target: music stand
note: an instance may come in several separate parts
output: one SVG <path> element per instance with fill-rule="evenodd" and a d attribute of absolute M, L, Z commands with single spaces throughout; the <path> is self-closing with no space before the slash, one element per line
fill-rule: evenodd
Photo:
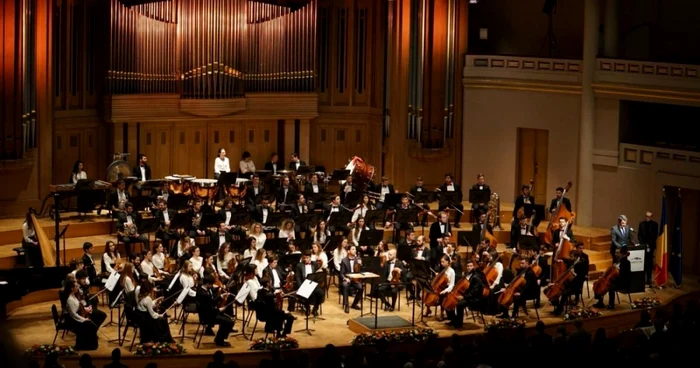
<path fill-rule="evenodd" d="M 242 239 L 240 240 L 233 240 L 229 245 L 231 253 L 232 252 L 238 253 L 241 254 L 248 248 L 249 244 L 249 243 L 248 239 Z"/>
<path fill-rule="evenodd" d="M 301 253 L 295 253 L 293 254 L 284 254 L 280 259 L 280 264 L 283 268 L 287 268 L 284 266 L 294 266 L 300 262 L 302 255 Z"/>
<path fill-rule="evenodd" d="M 534 211 L 535 217 L 533 222 L 533 226 L 537 226 L 545 216 L 545 206 L 536 204 L 524 204 L 524 213 L 526 217 L 530 217 Z"/>
<path fill-rule="evenodd" d="M 525 235 L 519 235 L 518 238 L 518 248 L 522 250 L 522 249 L 527 250 L 532 250 L 539 251 L 540 246 L 539 243 L 539 238 L 535 236 Z"/>
<path fill-rule="evenodd" d="M 384 231 L 382 230 L 363 230 L 358 242 L 360 245 L 364 245 L 375 246 L 383 239 Z"/>
<path fill-rule="evenodd" d="M 190 197 L 180 194 L 174 194 L 170 191 L 168 195 L 167 204 L 168 208 L 172 208 L 176 211 L 180 211 L 189 208 L 189 203 Z"/>
<path fill-rule="evenodd" d="M 477 203 L 475 204 L 487 203 L 490 201 L 491 191 L 490 189 L 486 190 L 480 190 L 470 189 L 469 192 L 469 202 L 473 204 Z"/>
<path fill-rule="evenodd" d="M 401 202 L 401 199 L 407 194 L 401 193 L 394 193 L 392 194 L 386 194 L 384 198 L 384 203 L 386 208 L 394 208 L 398 207 Z"/>
<path fill-rule="evenodd" d="M 462 245 L 467 246 L 472 248 L 472 252 L 476 251 L 476 247 L 477 248 L 481 241 L 481 233 L 476 231 L 470 231 L 466 232 L 460 232 L 461 236 L 458 239 L 458 245 Z"/>
<path fill-rule="evenodd" d="M 306 231 L 312 226 L 316 224 L 320 221 L 321 215 L 317 213 L 314 212 L 310 213 L 299 214 L 297 218 L 296 223 L 299 227 L 301 231 Z"/>
<path fill-rule="evenodd" d="M 444 191 L 440 192 L 440 197 L 439 204 L 440 202 L 440 207 L 450 207 L 450 208 L 458 204 L 459 204 L 460 200 L 459 201 L 460 192 L 454 191 Z"/>
<path fill-rule="evenodd" d="M 150 201 L 151 203 L 150 197 L 146 196 L 135 196 L 130 198 L 130 202 L 133 204 L 133 208 L 137 211 L 141 210 L 145 210 L 150 212 Z"/>
<path fill-rule="evenodd" d="M 383 268 L 381 265 L 381 258 L 373 256 L 361 256 L 362 264 L 359 272 L 370 272 L 379 275 L 379 278 L 366 279 L 362 279 L 363 289 L 366 284 L 370 284 L 371 290 L 369 294 L 370 306 L 368 315 L 376 315 L 372 310 L 372 306 L 375 301 L 373 300 L 379 297 L 378 283 L 380 283 L 383 272 Z M 365 316 L 363 306 L 361 306 L 361 317 Z M 363 290 L 363 294 L 366 295 Z"/>
<path fill-rule="evenodd" d="M 263 247 L 266 251 L 270 251 L 274 253 L 284 253 L 283 249 L 285 249 L 289 241 L 285 238 L 276 238 L 274 239 L 267 239 Z"/>
<path fill-rule="evenodd" d="M 295 298 L 300 300 L 305 306 L 305 328 L 300 330 L 294 331 L 295 333 L 304 332 L 311 336 L 315 330 L 309 328 L 310 307 L 310 303 L 309 298 L 305 298 L 295 293 L 293 295 Z M 309 296 L 313 296 L 315 291 L 320 288 L 325 289 L 327 281 L 327 274 L 324 270 L 324 272 L 319 272 L 311 273 L 307 275 L 306 279 L 318 283 L 314 289 Z M 314 317 L 314 324 L 316 320 L 325 320 L 325 318 L 319 317 Z"/>
<path fill-rule="evenodd" d="M 311 245 L 313 241 L 314 240 L 310 237 L 302 239 L 296 239 L 292 242 L 296 245 L 297 250 L 298 250 L 302 251 L 307 249 L 311 249 Z M 323 244 L 320 245 L 323 246 Z"/>
<path fill-rule="evenodd" d="M 423 192 L 417 192 L 415 196 L 414 197 L 414 203 L 425 204 L 431 203 L 435 201 L 435 193 L 433 192 L 421 191 Z"/>
<path fill-rule="evenodd" d="M 347 178 L 350 174 L 350 170 L 340 169 L 335 169 L 332 174 L 329 180 L 332 181 L 343 181 L 347 179 Z"/>
<path fill-rule="evenodd" d="M 269 210 L 266 223 L 262 223 L 263 227 L 273 228 L 278 228 L 281 224 L 287 217 L 284 213 L 274 212 L 270 209 Z"/>
<path fill-rule="evenodd" d="M 349 193 L 348 193 L 344 201 L 344 205 L 351 208 L 357 206 L 361 200 L 364 194 L 359 191 L 355 190 Z"/>
<path fill-rule="evenodd" d="M 405 261 L 408 265 L 411 273 L 418 286 L 414 285 L 414 294 L 417 297 L 413 300 L 412 323 L 415 326 L 415 310 L 416 300 L 418 295 L 422 295 L 427 290 L 432 291 L 431 283 L 432 279 L 432 273 L 428 261 L 413 259 L 408 259 Z M 424 320 L 422 310 L 420 316 L 420 323 L 427 327 L 429 325 Z"/>
<path fill-rule="evenodd" d="M 186 212 L 184 213 L 176 213 L 171 222 L 170 226 L 171 230 L 180 229 L 184 229 L 190 220 L 190 214 Z"/>
<path fill-rule="evenodd" d="M 414 207 L 410 207 L 406 209 L 397 208 L 396 213 L 396 217 L 395 222 L 399 224 L 417 223 L 419 219 L 418 218 L 418 209 Z M 399 232 L 395 226 L 394 231 L 394 240 L 398 240 Z"/>
<path fill-rule="evenodd" d="M 386 211 L 382 209 L 380 210 L 370 210 L 366 212 L 365 219 L 365 223 L 369 225 L 370 224 L 374 224 L 377 222 L 381 222 L 383 228 L 385 216 Z"/>
<path fill-rule="evenodd" d="M 237 211 L 232 212 L 231 220 L 231 224 L 241 227 L 250 223 L 251 223 L 251 216 L 249 212 L 244 208 L 243 210 Z"/>
<path fill-rule="evenodd" d="M 205 228 L 214 228 L 214 227 L 218 228 L 218 223 L 222 221 L 221 220 L 220 216 L 216 213 L 207 213 L 202 215 L 201 226 Z"/>
<path fill-rule="evenodd" d="M 339 229 L 347 226 L 351 219 L 352 212 L 348 211 L 339 211 L 332 213 L 328 222 L 328 228 L 333 227 L 334 231 L 339 231 Z"/>
<path fill-rule="evenodd" d="M 143 219 L 139 225 L 137 230 L 139 234 L 148 234 L 148 238 L 150 242 L 150 235 L 158 230 L 160 224 L 157 218 L 153 218 Z"/>

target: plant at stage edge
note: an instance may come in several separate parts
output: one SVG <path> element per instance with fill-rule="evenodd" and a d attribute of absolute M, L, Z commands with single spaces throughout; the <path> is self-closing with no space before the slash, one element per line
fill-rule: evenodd
<path fill-rule="evenodd" d="M 436 338 L 439 334 L 432 329 L 416 328 L 414 329 L 400 330 L 378 331 L 358 334 L 351 340 L 351 345 L 356 346 L 366 346 L 375 345 L 381 341 L 388 343 L 421 342 Z"/>
<path fill-rule="evenodd" d="M 299 343 L 296 339 L 289 337 L 282 337 L 278 338 L 260 338 L 255 341 L 251 343 L 250 350 L 270 350 L 276 348 L 280 350 L 284 350 L 295 349 L 299 347 Z"/>
<path fill-rule="evenodd" d="M 586 319 L 590 318 L 599 317 L 603 314 L 597 309 L 593 308 L 581 309 L 577 308 L 573 308 L 563 316 L 564 320 Z"/>
<path fill-rule="evenodd" d="M 148 342 L 150 343 L 141 344 L 137 345 L 134 354 L 144 356 L 153 356 L 176 355 L 180 355 L 187 352 L 185 348 L 180 344 L 174 342 L 168 343 L 160 342 L 162 343 L 158 343 Z"/>
<path fill-rule="evenodd" d="M 631 305 L 632 309 L 640 309 L 647 308 L 647 309 L 659 306 L 663 303 L 661 301 L 659 298 L 645 297 L 644 298 L 638 299 L 634 301 Z"/>
<path fill-rule="evenodd" d="M 515 329 L 519 328 L 523 328 L 526 326 L 526 322 L 523 320 L 515 318 L 504 318 L 502 319 L 494 319 L 487 322 L 485 326 L 485 331 L 494 330 Z"/>
<path fill-rule="evenodd" d="M 52 353 L 56 353 L 60 357 L 69 356 L 73 356 L 78 355 L 76 351 L 72 346 L 47 344 L 45 345 L 34 345 L 30 348 L 25 351 L 25 354 L 32 357 L 45 357 Z"/>

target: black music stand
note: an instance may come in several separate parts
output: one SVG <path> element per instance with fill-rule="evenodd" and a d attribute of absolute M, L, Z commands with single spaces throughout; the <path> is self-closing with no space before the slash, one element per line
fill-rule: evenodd
<path fill-rule="evenodd" d="M 248 239 L 242 239 L 240 240 L 234 240 L 230 243 L 229 247 L 231 252 L 236 252 L 240 254 L 243 254 L 244 252 L 248 247 L 250 243 L 249 243 Z"/>
<path fill-rule="evenodd" d="M 363 230 L 358 243 L 362 246 L 363 245 L 376 246 L 383 239 L 384 231 L 382 230 Z"/>
<path fill-rule="evenodd" d="M 472 248 L 472 251 L 475 251 L 481 241 L 481 233 L 474 231 L 469 231 L 465 232 L 460 232 L 460 236 L 458 238 L 458 245 L 464 245 Z"/>
<path fill-rule="evenodd" d="M 489 202 L 490 200 L 491 195 L 491 191 L 490 189 L 486 190 L 480 190 L 470 189 L 469 192 L 469 202 L 473 204 L 477 203 L 478 204 L 484 203 L 484 204 Z"/>
<path fill-rule="evenodd" d="M 218 223 L 222 221 L 218 213 L 206 213 L 202 215 L 201 226 L 205 228 L 218 228 Z"/>
<path fill-rule="evenodd" d="M 315 226 L 320 220 L 322 216 L 317 213 L 314 212 L 310 213 L 299 214 L 297 218 L 296 223 L 299 227 L 301 231 L 307 231 L 311 226 Z"/>
<path fill-rule="evenodd" d="M 361 201 L 363 195 L 365 195 L 361 192 L 357 190 L 356 190 L 347 194 L 346 198 L 344 199 L 343 204 L 348 207 L 356 207 Z"/>
<path fill-rule="evenodd" d="M 377 222 L 381 222 L 383 228 L 384 224 L 385 217 L 386 211 L 383 209 L 379 210 L 370 210 L 366 212 L 365 219 L 365 223 L 369 225 L 370 224 L 374 225 Z"/>
<path fill-rule="evenodd" d="M 241 227 L 245 225 L 250 224 L 252 221 L 251 216 L 247 209 L 244 208 L 239 210 L 232 212 L 231 220 L 231 224 Z"/>
<path fill-rule="evenodd" d="M 291 266 L 293 271 L 294 266 L 300 262 L 302 255 L 301 253 L 295 253 L 291 254 L 285 254 L 280 258 L 280 262 L 279 262 L 281 266 Z M 287 267 L 282 267 L 285 268 Z"/>
<path fill-rule="evenodd" d="M 270 208 L 269 211 L 266 222 L 262 224 L 264 228 L 265 227 L 271 227 L 278 228 L 281 224 L 287 217 L 284 213 L 273 212 Z"/>
<path fill-rule="evenodd" d="M 134 210 L 137 211 L 145 210 L 149 212 L 151 212 L 150 203 L 151 205 L 151 200 L 149 196 L 134 196 L 130 198 L 130 201 L 133 205 Z"/>
<path fill-rule="evenodd" d="M 296 245 L 297 250 L 303 251 L 307 249 L 311 249 L 311 245 L 313 241 L 314 240 L 310 237 L 302 239 L 295 239 L 293 243 Z M 323 244 L 320 245 L 323 246 Z"/>
<path fill-rule="evenodd" d="M 153 217 L 155 218 L 142 219 L 140 224 L 139 225 L 137 230 L 139 234 L 148 234 L 148 238 L 150 242 L 150 235 L 158 230 L 158 229 L 160 225 L 158 218 Z"/>
<path fill-rule="evenodd" d="M 425 291 L 432 291 L 431 283 L 432 279 L 432 271 L 428 262 L 424 260 L 419 260 L 411 258 L 404 261 L 408 264 L 410 272 L 417 285 L 414 285 L 414 295 L 415 297 L 413 301 L 412 312 L 412 324 L 415 325 L 415 312 L 416 302 L 418 298 L 418 295 L 423 295 Z M 419 322 L 425 326 L 429 326 L 424 320 L 422 310 L 421 310 Z"/>
<path fill-rule="evenodd" d="M 426 204 L 431 203 L 435 201 L 435 192 L 421 191 L 421 192 L 417 192 L 413 200 L 415 202 L 413 203 Z"/>
<path fill-rule="evenodd" d="M 406 209 L 397 208 L 396 213 L 396 217 L 394 222 L 401 224 L 414 223 L 414 224 L 418 223 L 418 216 L 419 210 L 414 207 L 410 207 Z M 396 242 L 399 236 L 399 231 L 394 226 L 394 231 L 393 238 Z"/>
<path fill-rule="evenodd" d="M 275 253 L 275 254 L 284 253 L 288 244 L 288 240 L 286 239 L 275 238 L 273 239 L 267 239 L 263 247 L 266 251 L 269 251 Z"/>
<path fill-rule="evenodd" d="M 315 172 L 315 166 L 309 165 L 305 166 L 298 166 L 300 167 L 296 170 L 296 174 L 299 175 L 303 175 L 313 173 Z"/>
<path fill-rule="evenodd" d="M 385 208 L 395 208 L 399 206 L 401 202 L 401 199 L 407 194 L 401 193 L 395 193 L 391 194 L 386 194 L 384 200 Z"/>
<path fill-rule="evenodd" d="M 77 194 L 77 211 L 79 214 L 83 212 L 83 216 L 81 216 L 81 222 L 85 221 L 87 213 L 89 213 L 95 210 L 95 206 L 98 201 L 97 194 L 102 192 L 94 191 L 92 189 L 94 185 L 95 181 L 94 179 L 79 179 L 75 185 L 75 191 Z"/>
<path fill-rule="evenodd" d="M 521 250 L 530 250 L 539 251 L 540 247 L 539 241 L 539 237 L 527 235 L 518 235 L 518 248 Z"/>
<path fill-rule="evenodd" d="M 455 191 L 441 191 L 439 201 L 441 207 L 447 207 L 451 208 L 460 203 L 459 197 L 462 193 Z"/>
<path fill-rule="evenodd" d="M 170 226 L 171 230 L 177 229 L 181 229 L 185 228 L 190 220 L 190 213 L 186 212 L 184 213 L 176 213 L 171 222 Z"/>
<path fill-rule="evenodd" d="M 301 330 L 294 331 L 295 333 L 304 332 L 311 336 L 315 330 L 309 328 L 310 306 L 309 299 L 301 296 L 295 293 L 293 296 L 301 301 L 305 306 L 305 328 Z M 306 279 L 316 282 L 317 284 L 311 294 L 312 296 L 316 289 L 322 288 L 322 290 L 326 288 L 327 280 L 327 272 L 319 272 L 311 273 L 307 275 Z M 325 318 L 319 317 L 313 317 L 314 324 L 316 320 L 325 320 Z"/>
<path fill-rule="evenodd" d="M 171 190 L 168 195 L 167 204 L 168 208 L 174 209 L 176 211 L 180 211 L 189 208 L 189 204 L 190 197 L 182 194 L 173 194 Z"/>
<path fill-rule="evenodd" d="M 348 211 L 339 211 L 331 213 L 328 223 L 328 228 L 333 227 L 335 233 L 341 228 L 345 228 L 350 221 L 352 216 L 352 212 Z"/>
<path fill-rule="evenodd" d="M 350 174 L 350 170 L 340 169 L 334 169 L 333 173 L 329 179 L 329 181 L 343 181 L 347 179 L 347 178 Z"/>
<path fill-rule="evenodd" d="M 383 268 L 381 265 L 381 258 L 373 256 L 365 256 L 361 257 L 362 263 L 360 272 L 371 272 L 380 276 L 377 278 L 367 279 L 363 279 L 363 289 L 365 284 L 370 284 L 370 291 L 369 295 L 363 291 L 364 295 L 369 297 L 370 302 L 370 306 L 368 315 L 376 315 L 372 311 L 375 299 L 379 297 L 377 285 L 381 280 L 383 272 Z M 361 299 L 361 313 L 360 317 L 364 317 L 364 310 Z"/>
<path fill-rule="evenodd" d="M 219 198 L 221 199 L 229 197 L 228 190 L 229 186 L 236 186 L 237 179 L 238 177 L 237 172 L 221 172 L 218 178 L 217 184 L 220 190 L 219 193 Z M 240 200 L 239 201 L 240 206 Z"/>

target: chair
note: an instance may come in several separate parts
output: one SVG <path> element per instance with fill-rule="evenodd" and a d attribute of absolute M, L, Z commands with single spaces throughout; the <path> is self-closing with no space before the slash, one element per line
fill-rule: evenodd
<path fill-rule="evenodd" d="M 250 340 L 251 341 L 253 340 L 257 325 L 258 321 L 265 323 L 264 331 L 266 332 L 265 339 L 271 331 L 268 331 L 267 317 L 263 311 L 262 304 L 254 302 L 249 302 L 249 307 L 252 303 L 252 309 L 249 314 L 249 319 L 253 319 L 252 318 L 253 311 L 255 314 L 256 320 L 253 326 L 253 329 L 251 333 Z"/>
<path fill-rule="evenodd" d="M 185 338 L 185 327 L 188 318 L 190 314 L 197 314 L 197 305 L 194 303 L 190 303 L 183 306 L 182 311 L 182 316 L 180 332 L 181 344 Z M 192 336 L 193 342 L 194 342 L 197 336 Z"/>
<path fill-rule="evenodd" d="M 53 318 L 56 332 L 52 343 L 54 345 L 58 335 L 59 331 L 63 331 L 62 339 L 65 335 L 65 332 L 70 331 L 71 331 L 67 324 L 65 322 L 63 318 L 61 318 L 58 312 L 57 308 L 55 304 L 53 304 L 51 308 Z"/>
<path fill-rule="evenodd" d="M 632 303 L 631 292 L 628 290 L 617 290 L 615 292 L 618 303 L 618 304 L 622 304 L 621 303 L 619 295 L 620 293 L 627 294 L 630 306 Z"/>

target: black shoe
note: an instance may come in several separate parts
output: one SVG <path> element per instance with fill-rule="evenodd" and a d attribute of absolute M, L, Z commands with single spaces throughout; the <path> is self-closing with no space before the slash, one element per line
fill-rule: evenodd
<path fill-rule="evenodd" d="M 346 305 L 344 307 L 344 311 L 347 315 L 349 312 L 349 307 L 350 306 Z"/>
<path fill-rule="evenodd" d="M 206 328 L 204 335 L 207 336 L 215 336 L 215 334 L 212 328 L 211 327 L 207 327 L 209 328 Z"/>
<path fill-rule="evenodd" d="M 230 347 L 231 345 L 230 343 L 224 340 L 225 341 L 215 341 L 215 345 L 221 347 Z"/>
<path fill-rule="evenodd" d="M 319 312 L 318 309 L 314 308 L 312 312 L 312 314 L 314 317 L 318 317 L 319 316 Z"/>
<path fill-rule="evenodd" d="M 601 302 L 599 302 L 594 305 L 593 306 L 593 307 L 598 308 L 605 308 L 605 305 Z"/>
<path fill-rule="evenodd" d="M 507 313 L 503 313 L 505 314 L 502 314 L 498 316 L 497 317 L 497 318 L 501 318 L 505 319 L 509 318 L 509 315 Z"/>
<path fill-rule="evenodd" d="M 354 304 L 351 306 L 351 308 L 356 310 L 360 310 L 360 307 L 358 305 Z"/>

